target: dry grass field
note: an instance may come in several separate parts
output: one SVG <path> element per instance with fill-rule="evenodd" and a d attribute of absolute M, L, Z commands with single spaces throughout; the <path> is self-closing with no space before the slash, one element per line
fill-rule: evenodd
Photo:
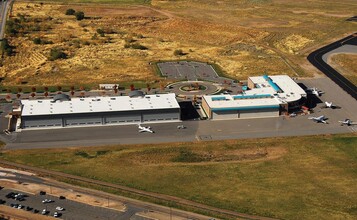
<path fill-rule="evenodd" d="M 160 80 L 149 63 L 156 60 L 191 59 L 216 63 L 230 76 L 237 79 L 245 79 L 249 75 L 285 73 L 294 76 L 312 76 L 317 72 L 306 60 L 306 53 L 328 42 L 354 31 L 357 27 L 356 23 L 344 21 L 357 10 L 357 3 L 353 0 L 334 1 L 306 0 L 302 1 L 284 0 L 158 0 L 147 1 L 135 0 L 116 1 L 88 0 L 77 0 L 73 4 L 66 1 L 44 1 L 35 3 L 16 1 L 13 8 L 12 19 L 20 20 L 21 28 L 16 36 L 7 36 L 16 53 L 12 56 L 6 57 L 0 70 L 0 76 L 4 77 L 3 85 L 12 86 L 24 83 L 31 85 L 49 85 L 90 84 L 102 82 L 142 81 L 149 82 Z M 68 59 L 49 61 L 51 49 L 59 47 L 68 55 Z M 74 16 L 65 15 L 65 11 L 70 8 L 85 12 L 86 19 L 77 22 Z M 146 50 L 134 49 L 126 44 L 139 44 L 145 46 Z M 52 43 L 50 44 L 34 44 L 35 37 Z M 174 56 L 174 51 L 181 48 L 186 54 L 180 57 Z M 105 34 L 96 33 L 99 28 Z M 78 4 L 81 2 L 93 2 L 86 4 Z"/>
<path fill-rule="evenodd" d="M 356 85 L 357 85 L 357 55 L 353 54 L 337 54 L 332 57 L 330 63 L 333 66 L 349 80 Z"/>
<path fill-rule="evenodd" d="M 213 206 L 247 213 L 274 217 L 280 219 L 357 219 L 357 185 L 357 135 L 351 134 L 342 135 L 256 139 L 206 142 L 133 145 L 124 145 L 90 148 L 42 149 L 7 151 L 2 151 L 0 158 L 30 165 L 128 186 L 148 191 L 157 192 L 184 198 Z"/>

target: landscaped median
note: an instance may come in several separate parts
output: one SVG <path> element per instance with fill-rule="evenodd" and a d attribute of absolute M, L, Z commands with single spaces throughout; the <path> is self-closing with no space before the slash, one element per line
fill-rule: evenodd
<path fill-rule="evenodd" d="M 127 186 L 147 191 L 176 196 L 212 206 L 256 215 L 287 219 L 357 219 L 357 205 L 355 199 L 357 195 L 357 134 L 344 134 L 342 135 L 333 135 L 281 138 L 274 138 L 188 143 L 110 146 L 104 147 L 53 149 L 2 151 L 0 158 L 11 161 L 34 166 Z"/>

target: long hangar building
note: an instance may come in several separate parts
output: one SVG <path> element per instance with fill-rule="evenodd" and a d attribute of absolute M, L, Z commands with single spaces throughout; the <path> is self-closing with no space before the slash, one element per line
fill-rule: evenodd
<path fill-rule="evenodd" d="M 149 122 L 180 121 L 180 108 L 174 94 L 168 94 L 146 95 L 139 91 L 134 91 L 128 96 L 98 97 L 76 98 L 71 99 L 68 95 L 62 94 L 55 95 L 53 99 L 39 100 L 21 100 L 21 117 L 20 128 L 24 129 L 33 128 L 50 128 L 69 127 L 82 126 L 105 125 L 128 124 L 135 124 Z"/>
<path fill-rule="evenodd" d="M 247 85 L 248 89 L 241 94 L 235 95 L 211 95 L 203 96 L 202 101 L 202 107 L 209 118 L 214 120 L 223 119 L 252 118 L 275 117 L 300 107 L 304 102 L 307 95 L 305 91 L 292 79 L 286 75 L 280 75 L 272 76 L 262 75 L 264 76 L 253 77 L 249 77 Z"/>

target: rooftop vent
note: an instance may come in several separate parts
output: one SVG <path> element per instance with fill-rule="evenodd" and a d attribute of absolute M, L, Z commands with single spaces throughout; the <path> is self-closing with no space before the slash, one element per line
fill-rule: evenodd
<path fill-rule="evenodd" d="M 131 98 L 140 97 L 144 97 L 145 95 L 142 91 L 136 90 L 129 92 L 128 96 Z"/>
<path fill-rule="evenodd" d="M 63 101 L 69 101 L 71 100 L 70 96 L 69 96 L 65 94 L 58 94 L 54 96 L 52 101 L 50 102 Z"/>

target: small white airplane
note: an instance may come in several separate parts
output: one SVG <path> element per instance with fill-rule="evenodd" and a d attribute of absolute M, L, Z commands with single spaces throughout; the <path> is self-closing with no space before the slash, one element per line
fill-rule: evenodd
<path fill-rule="evenodd" d="M 329 122 L 325 121 L 328 119 L 323 115 L 322 115 L 318 117 L 309 117 L 308 119 L 312 120 L 318 123 L 323 123 L 327 124 Z"/>
<path fill-rule="evenodd" d="M 289 113 L 289 117 L 296 117 L 298 115 L 296 114 L 298 113 L 294 112 L 290 114 Z"/>
<path fill-rule="evenodd" d="M 139 133 L 144 132 L 154 133 L 153 129 L 152 131 L 150 126 L 146 127 L 142 126 L 139 124 L 138 123 Z"/>
<path fill-rule="evenodd" d="M 345 125 L 349 126 L 353 125 L 357 125 L 357 123 L 354 123 L 352 120 L 348 119 L 343 120 L 345 121 L 339 121 L 341 124 L 341 126 Z"/>
<path fill-rule="evenodd" d="M 333 104 L 332 102 L 327 102 L 326 100 L 325 104 L 326 105 L 320 108 L 330 108 L 335 109 L 339 109 L 342 107 Z"/>
<path fill-rule="evenodd" d="M 320 90 L 317 89 L 319 88 L 314 87 L 312 88 L 308 88 L 307 87 L 306 92 L 317 96 L 322 96 L 320 95 L 324 93 L 324 92 Z"/>

